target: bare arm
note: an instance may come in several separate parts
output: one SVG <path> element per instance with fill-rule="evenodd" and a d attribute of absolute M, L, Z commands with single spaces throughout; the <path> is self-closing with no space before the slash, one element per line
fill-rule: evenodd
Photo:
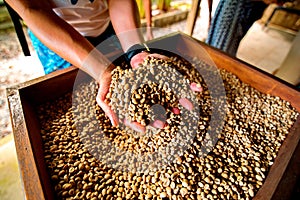
<path fill-rule="evenodd" d="M 99 52 L 93 51 L 94 56 L 89 56 L 89 63 L 85 60 L 90 53 L 94 48 L 92 44 L 86 39 L 70 25 L 55 14 L 50 3 L 46 0 L 7 0 L 7 2 L 24 20 L 28 26 L 39 39 L 48 47 L 69 62 L 85 71 L 98 81 L 104 71 L 108 60 Z M 109 11 L 112 24 L 119 38 L 124 51 L 125 51 L 131 46 L 144 41 L 142 36 L 139 31 L 136 30 L 140 24 L 136 2 L 131 0 L 109 0 Z"/>
<path fill-rule="evenodd" d="M 140 26 L 140 20 L 138 11 L 136 3 L 134 0 L 110 0 L 108 1 L 109 5 L 109 12 L 111 21 L 115 31 L 121 43 L 122 47 L 124 51 L 128 50 L 128 48 L 135 44 L 141 43 L 145 41 L 144 40 L 141 34 L 137 28 L 141 27 Z"/>
<path fill-rule="evenodd" d="M 85 71 L 90 74 L 93 78 L 98 79 L 105 69 L 105 65 L 100 63 L 105 63 L 105 58 L 99 51 L 99 55 L 93 59 L 91 58 L 88 66 L 86 65 L 85 60 L 94 47 L 91 43 L 87 40 L 70 25 L 54 13 L 50 4 L 47 0 L 7 0 L 7 2 L 24 20 L 28 26 L 39 39 L 47 46 L 52 50 L 65 59 L 69 62 Z"/>
<path fill-rule="evenodd" d="M 98 103 L 110 119 L 113 125 L 118 125 L 118 118 L 112 111 L 110 107 L 106 104 L 105 100 L 111 81 L 111 71 L 113 66 L 107 67 L 108 61 L 99 51 L 93 51 L 93 56 L 91 56 L 91 52 L 94 48 L 92 44 L 87 40 L 71 26 L 54 13 L 50 4 L 47 0 L 7 0 L 7 2 L 26 22 L 28 26 L 43 43 L 59 55 L 74 65 L 85 71 L 98 81 L 100 85 L 96 99 Z M 144 42 L 143 38 L 139 30 L 135 29 L 139 27 L 140 22 L 136 5 L 135 0 L 109 0 L 109 10 L 111 21 L 120 41 L 124 51 L 128 50 L 132 45 Z M 140 62 L 149 55 L 144 52 L 133 57 L 136 61 Z M 86 57 L 89 58 L 87 63 Z M 137 66 L 137 62 L 133 62 Z"/>

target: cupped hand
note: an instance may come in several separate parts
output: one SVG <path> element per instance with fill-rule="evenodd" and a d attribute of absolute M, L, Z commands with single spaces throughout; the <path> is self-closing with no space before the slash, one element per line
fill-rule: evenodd
<path fill-rule="evenodd" d="M 109 118 L 113 126 L 117 126 L 119 124 L 119 120 L 115 112 L 111 108 L 106 101 L 106 97 L 109 90 L 112 78 L 111 72 L 116 67 L 112 64 L 106 68 L 102 75 L 98 80 L 99 85 L 99 89 L 97 95 L 96 100 L 98 104 Z M 132 58 L 130 63 L 133 69 L 138 68 L 143 61 L 149 57 L 152 57 L 167 60 L 169 57 L 159 54 L 153 53 L 151 54 L 147 52 L 142 52 L 137 54 Z M 131 122 L 127 119 L 123 119 L 123 123 L 127 126 L 138 132 L 143 133 L 146 131 L 146 127 L 136 122 Z M 194 106 L 189 100 L 185 98 L 180 98 L 179 102 L 182 106 L 188 110 L 192 110 Z M 161 129 L 165 127 L 166 123 L 159 120 L 155 120 L 151 125 L 154 127 Z M 202 90 L 201 86 L 193 82 L 190 86 L 191 90 L 195 92 L 201 92 Z M 172 112 L 175 114 L 180 114 L 180 108 L 172 108 Z"/>
<path fill-rule="evenodd" d="M 106 100 L 106 97 L 109 91 L 110 86 L 112 78 L 112 76 L 111 72 L 116 67 L 112 64 L 105 69 L 105 70 L 97 81 L 98 81 L 99 85 L 98 94 L 97 92 L 96 100 L 98 104 L 109 118 L 113 126 L 118 126 L 119 122 L 119 120 L 116 114 L 109 105 Z M 150 54 L 145 52 L 141 52 L 133 57 L 131 61 L 131 65 L 133 69 L 137 68 L 139 64 L 143 62 L 148 56 L 151 56 L 162 59 L 167 59 L 167 57 L 159 54 Z M 139 132 L 145 132 L 145 127 L 136 122 L 130 122 L 125 119 L 123 120 L 124 124 L 135 130 Z"/>
<path fill-rule="evenodd" d="M 141 52 L 139 53 L 132 57 L 132 58 L 130 63 L 133 69 L 134 69 L 138 68 L 141 63 L 146 59 L 149 57 L 150 57 L 161 59 L 166 60 L 170 59 L 166 56 L 159 54 L 155 53 Z"/>
<path fill-rule="evenodd" d="M 141 52 L 132 57 L 130 64 L 133 69 L 135 69 L 139 67 L 141 63 L 143 63 L 145 59 L 149 58 L 147 57 L 152 57 L 165 60 L 169 59 L 168 57 L 160 54 L 154 53 L 145 52 Z M 146 127 L 137 122 L 133 121 L 133 122 L 126 119 L 124 119 L 124 124 L 129 127 L 138 132 L 143 133 L 146 131 Z M 157 128 L 164 128 L 155 124 L 160 124 L 156 122 L 158 121 L 153 121 L 155 122 L 151 125 Z"/>
<path fill-rule="evenodd" d="M 117 126 L 118 124 L 118 118 L 116 114 L 111 108 L 106 101 L 106 97 L 109 90 L 112 78 L 111 73 L 115 66 L 111 64 L 110 67 L 109 65 L 98 80 L 99 86 L 98 92 L 96 98 L 96 100 L 98 104 L 109 118 L 113 126 Z"/>
<path fill-rule="evenodd" d="M 130 63 L 133 69 L 134 69 L 138 68 L 143 61 L 149 57 L 159 58 L 160 59 L 166 60 L 170 59 L 166 56 L 159 54 L 153 53 L 151 54 L 147 52 L 142 52 L 132 57 L 132 58 Z M 130 127 L 135 130 L 139 132 L 145 132 L 146 128 L 142 125 L 136 122 L 131 122 L 125 119 L 124 120 L 125 125 Z M 192 110 L 194 106 L 190 100 L 186 98 L 183 98 L 179 99 L 179 104 L 181 104 L 184 108 L 188 110 Z M 202 89 L 201 85 L 194 82 L 190 84 L 190 89 L 195 92 L 202 92 L 203 89 Z M 161 129 L 165 127 L 166 126 L 165 122 L 164 122 L 160 120 L 155 120 L 151 125 L 156 128 L 160 128 Z M 172 108 L 172 112 L 175 114 L 180 114 L 180 109 L 178 108 Z"/>

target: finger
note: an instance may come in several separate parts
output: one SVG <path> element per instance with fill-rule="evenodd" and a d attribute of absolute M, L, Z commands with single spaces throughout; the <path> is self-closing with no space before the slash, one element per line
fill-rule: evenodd
<path fill-rule="evenodd" d="M 165 126 L 165 122 L 164 122 L 160 120 L 155 120 L 152 124 L 152 126 L 156 128 L 163 129 Z"/>
<path fill-rule="evenodd" d="M 129 121 L 126 119 L 124 119 L 124 124 L 134 130 L 140 133 L 145 133 L 146 129 L 146 128 L 147 127 L 143 126 L 137 122 L 133 122 Z"/>
<path fill-rule="evenodd" d="M 152 57 L 161 59 L 166 60 L 167 60 L 170 58 L 168 57 L 167 56 L 155 53 L 151 54 L 149 54 L 148 57 Z"/>
<path fill-rule="evenodd" d="M 156 53 L 150 54 L 147 52 L 142 52 L 140 53 L 139 53 L 132 57 L 131 61 L 130 62 L 131 65 L 133 69 L 134 69 L 138 68 L 140 64 L 144 62 L 144 60 L 148 57 L 150 57 L 166 60 L 170 59 L 166 56 L 159 54 Z"/>
<path fill-rule="evenodd" d="M 175 107 L 171 109 L 172 112 L 177 115 L 180 114 L 180 109 L 176 107 Z"/>
<path fill-rule="evenodd" d="M 130 62 L 131 65 L 133 69 L 134 69 L 138 68 L 141 63 L 143 63 L 144 59 L 150 54 L 146 52 L 142 52 L 140 53 L 139 53 L 132 57 L 131 61 Z"/>
<path fill-rule="evenodd" d="M 117 116 L 113 111 L 108 104 L 104 102 L 102 95 L 100 93 L 100 89 L 96 98 L 96 100 L 98 104 L 105 113 L 107 117 L 108 116 L 110 120 L 112 125 L 114 126 L 118 126 L 118 118 Z"/>
<path fill-rule="evenodd" d="M 181 98 L 180 100 L 179 98 L 179 103 L 185 108 L 188 110 L 192 110 L 194 106 L 193 105 L 191 101 L 186 98 Z"/>
<path fill-rule="evenodd" d="M 104 75 L 100 81 L 98 93 L 96 99 L 96 100 L 98 104 L 109 118 L 113 126 L 117 126 L 118 124 L 118 118 L 117 116 L 110 107 L 107 103 L 105 103 L 106 96 L 109 90 L 111 80 L 111 76 L 107 75 L 109 76 Z"/>
<path fill-rule="evenodd" d="M 202 92 L 203 90 L 203 89 L 200 84 L 198 84 L 194 82 L 190 84 L 190 87 L 192 91 L 197 92 Z"/>

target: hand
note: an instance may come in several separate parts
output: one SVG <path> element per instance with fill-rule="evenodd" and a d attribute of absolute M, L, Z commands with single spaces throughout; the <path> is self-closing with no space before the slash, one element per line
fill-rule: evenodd
<path fill-rule="evenodd" d="M 153 57 L 166 60 L 169 58 L 165 56 L 160 54 L 153 53 L 151 54 L 147 52 L 141 52 L 132 57 L 131 61 L 130 63 L 133 69 L 134 69 L 138 68 L 141 63 L 148 57 Z M 137 122 L 133 122 L 129 121 L 126 119 L 124 119 L 124 124 L 129 127 L 138 132 L 143 133 L 146 131 L 146 127 Z M 159 125 L 162 123 L 155 122 L 154 121 L 153 126 L 159 128 L 164 128 Z"/>
<path fill-rule="evenodd" d="M 133 69 L 135 69 L 139 67 L 140 63 L 141 63 L 148 57 L 153 57 L 166 60 L 169 58 L 165 56 L 158 54 L 151 54 L 147 52 L 142 52 L 133 56 L 130 63 Z M 144 133 L 146 129 L 145 126 L 143 126 L 137 122 L 131 122 L 125 119 L 124 120 L 124 124 L 139 132 L 140 132 Z M 179 102 L 182 106 L 188 110 L 192 110 L 194 106 L 187 98 L 183 98 L 179 99 Z M 202 89 L 201 85 L 197 84 L 193 82 L 190 86 L 190 89 L 195 92 L 202 92 L 203 89 Z M 151 125 L 154 127 L 159 128 L 161 129 L 165 127 L 165 123 L 164 122 L 159 120 L 155 120 Z M 175 114 L 180 114 L 180 109 L 178 108 L 172 108 L 172 112 Z"/>
<path fill-rule="evenodd" d="M 96 98 L 96 100 L 98 104 L 109 118 L 113 126 L 117 126 L 118 124 L 118 118 L 114 111 L 111 108 L 107 103 L 105 100 L 106 100 L 106 96 L 109 91 L 111 80 L 112 79 L 111 74 L 112 70 L 116 67 L 115 66 L 111 64 L 112 65 L 108 66 L 101 76 L 98 81 L 99 85 L 99 89 Z"/>
<path fill-rule="evenodd" d="M 119 122 L 119 120 L 116 114 L 107 103 L 106 100 L 106 96 L 109 90 L 111 81 L 111 74 L 112 70 L 116 67 L 113 65 L 108 66 L 102 75 L 98 80 L 99 85 L 99 89 L 97 95 L 96 100 L 98 104 L 109 118 L 113 126 L 117 126 Z M 148 57 L 153 57 L 161 59 L 169 59 L 166 56 L 158 54 L 151 54 L 146 52 L 142 52 L 132 57 L 132 58 L 130 63 L 133 69 L 134 69 L 138 68 L 140 63 L 141 63 Z M 138 132 L 144 133 L 146 130 L 145 126 L 143 126 L 137 122 L 131 122 L 125 119 L 123 120 L 124 124 L 129 127 Z M 184 98 L 183 98 L 179 100 L 179 102 L 183 107 L 189 110 L 193 110 L 193 105 L 188 99 Z M 160 121 L 161 120 L 157 120 L 153 122 L 152 126 L 162 129 L 165 125 L 164 122 Z M 197 85 L 196 83 L 192 83 L 190 86 L 191 90 L 195 91 L 196 92 L 201 92 L 202 90 L 201 86 Z M 180 112 L 179 108 L 173 108 L 172 111 L 175 114 L 180 114 Z"/>
<path fill-rule="evenodd" d="M 112 80 L 111 73 L 115 66 L 111 64 L 112 65 L 108 66 L 101 76 L 101 77 L 97 80 L 99 84 L 98 94 L 97 92 L 96 100 L 98 104 L 109 118 L 113 126 L 118 126 L 119 122 L 119 120 L 116 114 L 111 108 L 106 101 L 106 97 L 110 87 L 111 81 Z M 157 54 L 150 54 L 145 52 L 141 52 L 133 57 L 131 61 L 131 65 L 134 69 L 137 68 L 139 63 L 142 63 L 145 58 L 150 55 L 161 59 L 165 59 L 168 57 Z M 125 125 L 129 126 L 135 130 L 141 132 L 145 132 L 144 127 L 140 127 L 138 123 L 128 123 L 124 121 Z"/>

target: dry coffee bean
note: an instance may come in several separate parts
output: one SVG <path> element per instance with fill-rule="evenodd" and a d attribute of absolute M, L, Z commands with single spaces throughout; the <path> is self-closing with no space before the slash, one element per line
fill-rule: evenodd
<path fill-rule="evenodd" d="M 112 127 L 109 120 L 95 101 L 98 85 L 93 81 L 84 82 L 74 89 L 73 94 L 69 93 L 56 100 L 41 105 L 39 111 L 45 163 L 48 169 L 56 196 L 60 199 L 196 199 L 252 199 L 263 184 L 274 161 L 281 145 L 299 114 L 288 102 L 277 97 L 261 93 L 238 79 L 235 75 L 225 70 L 213 71 L 212 67 L 196 59 L 191 63 L 175 56 L 168 62 L 152 58 L 145 61 L 141 67 L 148 67 L 148 73 L 140 74 L 131 70 L 123 63 L 113 71 L 111 86 L 107 100 L 116 110 L 127 109 L 121 116 L 135 119 L 148 125 L 154 119 L 160 119 L 168 122 L 164 128 L 155 134 L 137 136 L 129 127 Z M 141 173 L 123 171 L 104 161 L 116 159 L 119 166 L 128 165 L 128 158 L 117 155 L 109 157 L 109 143 L 125 151 L 140 154 L 150 154 L 158 150 L 163 150 L 171 142 L 180 144 L 187 141 L 187 134 L 190 129 L 196 129 L 196 135 L 191 140 L 190 146 L 181 154 L 176 156 L 168 165 L 153 171 L 142 168 Z M 207 82 L 213 82 L 206 74 L 219 73 L 223 80 L 226 93 L 226 115 L 223 128 L 217 136 L 217 141 L 207 156 L 200 156 L 203 145 L 209 143 L 209 138 L 206 133 L 210 128 L 212 113 L 212 105 L 221 99 L 212 99 L 213 91 L 209 90 Z M 174 91 L 183 91 L 185 99 L 194 94 L 201 110 L 198 127 L 182 129 L 184 133 L 180 132 L 178 126 L 184 122 L 191 120 L 172 113 L 172 107 L 183 109 L 179 104 Z M 121 94 L 123 90 L 130 90 L 133 84 L 131 78 L 151 77 L 151 74 L 157 76 L 158 81 L 148 81 L 136 89 L 133 94 L 125 91 L 124 95 L 129 101 L 114 94 L 114 89 Z M 199 83 L 204 90 L 199 93 L 185 91 L 189 83 Z M 175 69 L 183 74 L 184 79 L 177 79 L 175 75 L 169 76 Z M 168 156 L 178 151 L 175 146 L 162 152 Z M 165 112 L 154 112 L 153 104 L 158 104 L 163 107 Z M 123 103 L 130 103 L 129 107 L 117 107 Z M 201 75 L 195 68 L 202 67 Z M 163 82 L 163 76 L 167 76 L 167 81 Z M 125 77 L 124 83 L 117 81 Z M 169 65 L 174 69 L 168 69 Z M 177 133 L 180 137 L 176 138 Z"/>

